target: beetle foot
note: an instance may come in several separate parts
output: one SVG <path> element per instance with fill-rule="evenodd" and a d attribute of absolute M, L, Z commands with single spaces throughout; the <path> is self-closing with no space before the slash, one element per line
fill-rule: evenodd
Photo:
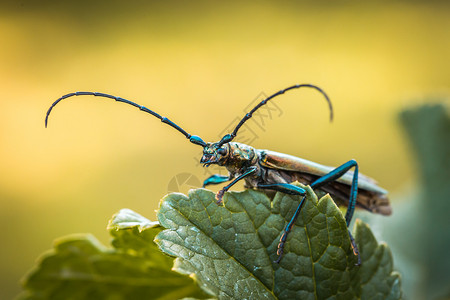
<path fill-rule="evenodd" d="M 277 247 L 277 255 L 279 256 L 277 260 L 273 262 L 277 263 L 280 263 L 281 260 L 284 252 L 284 247 L 287 237 L 288 232 L 284 231 L 280 238 L 280 240 Z"/>
<path fill-rule="evenodd" d="M 217 200 L 216 203 L 217 205 L 221 205 L 222 203 L 222 199 L 225 191 L 224 190 L 220 190 L 215 196 L 216 200 Z"/>
<path fill-rule="evenodd" d="M 278 264 L 279 264 L 281 260 L 283 255 L 284 243 L 285 242 L 280 242 L 278 245 L 277 253 L 278 257 L 277 260 L 273 261 Z"/>
<path fill-rule="evenodd" d="M 349 230 L 350 236 L 351 244 L 354 255 L 357 256 L 357 264 L 356 262 L 355 266 L 360 266 L 361 264 L 361 257 L 359 251 L 359 250 L 355 241 Z"/>
<path fill-rule="evenodd" d="M 355 263 L 355 266 L 360 266 L 361 264 L 361 258 L 357 247 L 353 247 L 353 244 L 352 246 L 353 248 L 353 252 L 356 257 L 357 255 L 357 263 Z"/>

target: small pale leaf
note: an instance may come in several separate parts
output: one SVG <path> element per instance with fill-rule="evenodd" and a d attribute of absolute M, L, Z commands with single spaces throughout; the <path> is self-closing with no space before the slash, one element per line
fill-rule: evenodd
<path fill-rule="evenodd" d="M 192 278 L 172 271 L 173 259 L 161 253 L 153 242 L 155 235 L 162 230 L 158 223 L 152 222 L 129 210 L 121 210 L 110 222 L 108 226 L 113 237 L 113 248 L 107 248 L 91 235 L 79 235 L 71 236 L 60 239 L 55 242 L 54 250 L 49 252 L 42 257 L 38 265 L 24 280 L 25 292 L 21 295 L 21 299 L 176 299 L 186 297 L 204 298 L 209 297 L 199 287 Z"/>

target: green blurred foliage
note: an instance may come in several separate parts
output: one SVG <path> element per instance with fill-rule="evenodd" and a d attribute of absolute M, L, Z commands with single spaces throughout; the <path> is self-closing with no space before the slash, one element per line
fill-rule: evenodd
<path fill-rule="evenodd" d="M 376 231 L 388 242 L 393 251 L 395 259 L 395 267 L 402 275 L 402 285 L 406 298 L 414 300 L 429 299 L 446 299 L 450 297 L 449 283 L 450 279 L 450 262 L 448 258 L 450 223 L 448 216 L 450 209 L 450 120 L 448 102 L 441 99 L 434 99 L 435 104 L 420 105 L 406 109 L 400 114 L 400 119 L 408 136 L 417 158 L 415 167 L 419 168 L 419 175 L 416 182 L 396 196 L 396 200 L 393 204 L 393 216 L 382 220 L 376 216 L 367 216 L 366 220 L 377 225 Z"/>
<path fill-rule="evenodd" d="M 4 247 L 0 247 L 0 299 L 10 299 L 20 290 L 19 279 L 55 238 L 71 232 L 92 232 L 105 245 L 109 239 L 104 230 L 104 217 L 126 206 L 141 212 L 154 212 L 160 198 L 168 192 L 170 182 L 180 173 L 190 173 L 200 182 L 211 172 L 223 171 L 198 167 L 199 150 L 170 128 L 130 107 L 93 98 L 76 98 L 57 107 L 47 130 L 43 126 L 44 114 L 53 100 L 66 93 L 79 90 L 106 92 L 132 100 L 149 107 L 175 121 L 188 131 L 211 142 L 247 109 L 261 93 L 269 94 L 294 83 L 315 83 L 331 96 L 335 110 L 335 122 L 328 124 L 326 106 L 318 94 L 306 91 L 285 95 L 276 102 L 283 112 L 266 119 L 263 127 L 254 127 L 257 138 L 251 144 L 257 148 L 274 150 L 334 166 L 355 157 L 364 174 L 376 178 L 383 187 L 394 193 L 416 176 L 412 156 L 395 118 L 399 109 L 410 104 L 410 100 L 425 95 L 447 95 L 450 84 L 450 61 L 446 59 L 450 50 L 449 30 L 450 16 L 449 1 L 389 1 L 365 2 L 261 1 L 255 2 L 157 1 L 24 1 L 0 1 L 0 144 L 0 227 L 9 229 L 3 235 Z M 180 184 L 179 190 L 185 192 L 194 185 Z M 293 138 L 293 129 L 301 132 Z"/>
<path fill-rule="evenodd" d="M 420 106 L 403 111 L 401 118 L 411 142 L 419 163 L 420 172 L 421 190 L 418 207 L 420 214 L 414 222 L 420 229 L 411 233 L 416 235 L 417 247 L 415 253 L 415 264 L 421 264 L 422 270 L 422 284 L 424 288 L 423 292 L 429 299 L 434 298 L 438 299 L 450 296 L 450 260 L 447 255 L 450 248 L 450 220 L 449 216 L 450 206 L 450 116 L 447 102 L 441 104 Z"/>

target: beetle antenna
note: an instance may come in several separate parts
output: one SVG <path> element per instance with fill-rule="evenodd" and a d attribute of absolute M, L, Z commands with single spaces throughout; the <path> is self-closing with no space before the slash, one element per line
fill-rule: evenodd
<path fill-rule="evenodd" d="M 325 92 L 320 88 L 314 85 L 310 84 L 296 84 L 298 85 L 291 86 L 285 89 L 279 91 L 268 97 L 262 101 L 257 105 L 248 113 L 242 119 L 231 134 L 224 136 L 220 142 L 220 147 L 224 143 L 230 142 L 236 135 L 238 131 L 245 122 L 252 117 L 253 113 L 262 106 L 266 104 L 270 100 L 275 97 L 285 93 L 290 90 L 299 88 L 306 87 L 312 88 L 320 92 L 325 98 L 328 103 L 330 112 L 330 123 L 333 119 L 333 109 L 332 104 L 329 98 Z"/>
<path fill-rule="evenodd" d="M 192 135 L 188 133 L 176 124 L 167 118 L 161 116 L 155 112 L 145 107 L 133 102 L 123 98 L 107 94 L 95 92 L 77 92 L 73 93 L 70 93 L 63 96 L 58 99 L 51 105 L 46 114 L 45 123 L 46 128 L 48 124 L 48 119 L 51 112 L 54 107 L 61 101 L 67 98 L 75 96 L 83 96 L 87 95 L 113 99 L 113 100 L 131 105 L 140 109 L 140 110 L 150 114 L 156 117 L 162 121 L 160 122 L 166 123 L 180 132 L 188 139 L 193 143 L 204 147 L 206 144 L 200 137 Z"/>

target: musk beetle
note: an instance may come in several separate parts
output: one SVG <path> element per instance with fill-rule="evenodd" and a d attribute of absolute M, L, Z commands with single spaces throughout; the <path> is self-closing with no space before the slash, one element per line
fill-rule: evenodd
<path fill-rule="evenodd" d="M 204 181 L 203 186 L 218 184 L 231 181 L 216 194 L 217 205 L 221 203 L 224 193 L 241 180 L 245 180 L 245 187 L 264 191 L 269 194 L 277 191 L 293 195 L 299 195 L 301 200 L 292 218 L 288 223 L 280 237 L 277 253 L 278 257 L 277 264 L 281 260 L 288 235 L 300 212 L 306 196 L 306 190 L 292 183 L 296 181 L 331 195 L 338 205 L 347 205 L 345 219 L 348 228 L 356 206 L 371 212 L 386 215 L 392 214 L 389 201 L 386 195 L 387 191 L 378 186 L 375 180 L 358 173 L 358 165 L 355 160 L 351 160 L 336 168 L 326 166 L 300 158 L 267 150 L 260 150 L 244 144 L 233 141 L 242 125 L 252 117 L 253 113 L 272 99 L 290 90 L 307 87 L 314 89 L 323 95 L 328 104 L 330 113 L 330 122 L 333 117 L 332 103 L 326 93 L 319 87 L 309 84 L 298 84 L 279 91 L 263 100 L 242 118 L 231 134 L 225 134 L 220 141 L 212 143 L 205 142 L 198 136 L 192 135 L 170 120 L 147 108 L 125 99 L 107 94 L 94 92 L 77 92 L 67 94 L 56 100 L 47 111 L 45 122 L 47 128 L 48 118 L 52 110 L 60 101 L 73 96 L 95 96 L 108 98 L 134 106 L 147 113 L 151 114 L 180 132 L 192 143 L 203 147 L 203 155 L 200 162 L 204 166 L 215 164 L 225 167 L 229 172 L 229 176 L 217 175 L 212 175 Z M 361 263 L 360 256 L 356 244 L 349 230 L 350 238 L 354 253 L 357 257 L 357 266 Z"/>

